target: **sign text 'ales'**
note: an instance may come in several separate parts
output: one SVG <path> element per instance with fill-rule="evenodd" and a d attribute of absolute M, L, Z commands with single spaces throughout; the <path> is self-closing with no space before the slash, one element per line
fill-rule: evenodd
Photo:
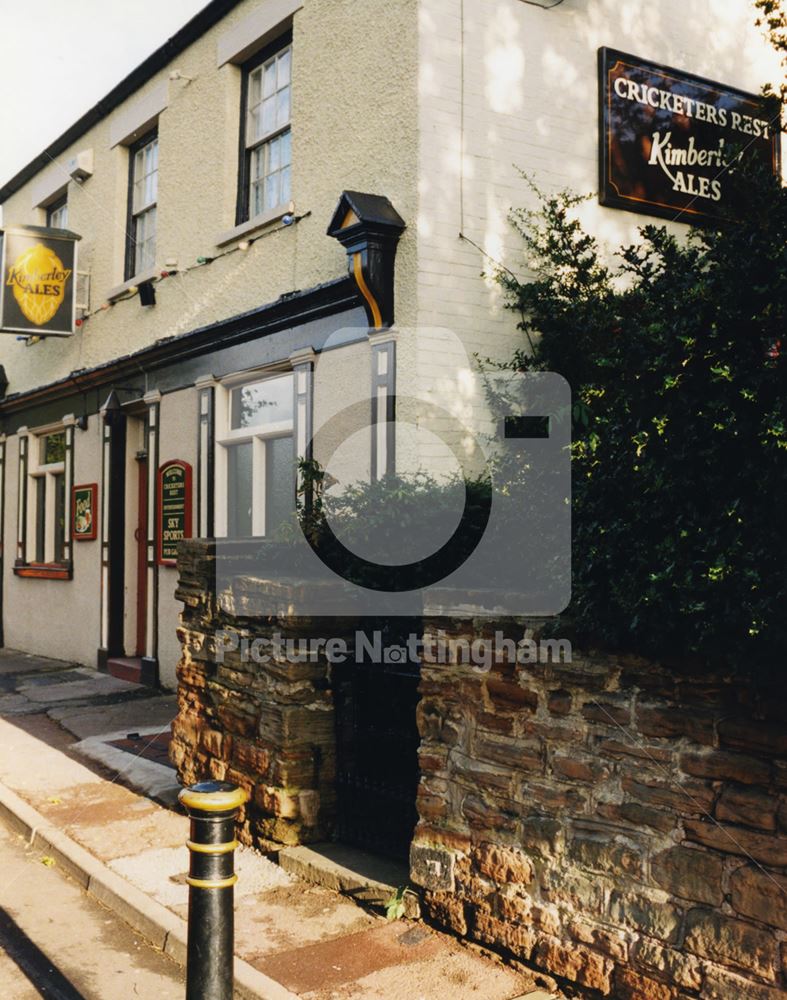
<path fill-rule="evenodd" d="M 31 226 L 27 227 L 9 227 L 2 233 L 2 281 L 0 285 L 0 331 L 43 336 L 70 336 L 75 328 L 77 250 L 77 236 L 66 231 Z"/>
<path fill-rule="evenodd" d="M 741 153 L 757 157 L 777 174 L 779 167 L 779 109 L 764 98 L 608 48 L 599 49 L 600 135 L 600 201 L 604 205 L 691 222 L 729 216 L 735 211 L 730 199 L 729 167 Z"/>

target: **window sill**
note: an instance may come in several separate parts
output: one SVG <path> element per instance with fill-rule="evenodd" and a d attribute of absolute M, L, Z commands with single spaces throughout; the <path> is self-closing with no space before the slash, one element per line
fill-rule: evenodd
<path fill-rule="evenodd" d="M 217 247 L 223 247 L 235 241 L 252 234 L 279 220 L 289 213 L 288 206 L 283 205 L 259 215 L 217 235 L 214 242 Z"/>
<path fill-rule="evenodd" d="M 155 266 L 134 276 L 123 283 L 112 288 L 107 293 L 106 300 L 111 302 L 117 299 L 138 285 L 154 279 L 159 276 L 159 271 Z"/>
<path fill-rule="evenodd" d="M 13 567 L 14 574 L 20 577 L 47 579 L 71 580 L 73 575 L 71 565 L 67 564 L 40 563 L 26 563 L 24 564 L 18 564 Z"/>

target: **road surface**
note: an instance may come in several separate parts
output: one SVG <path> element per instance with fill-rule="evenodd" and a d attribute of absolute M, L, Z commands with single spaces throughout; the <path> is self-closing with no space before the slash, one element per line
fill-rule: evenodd
<path fill-rule="evenodd" d="M 181 969 L 89 896 L 39 851 L 31 850 L 23 839 L 0 823 L 0 856 L 3 865 L 0 880 L 0 996 L 5 1000 L 132 1000 L 183 1000 L 184 980 Z"/>

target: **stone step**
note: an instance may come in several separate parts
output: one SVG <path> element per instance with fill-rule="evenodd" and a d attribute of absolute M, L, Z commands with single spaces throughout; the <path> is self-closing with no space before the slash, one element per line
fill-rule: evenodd
<path fill-rule="evenodd" d="M 279 865 L 286 871 L 312 883 L 330 888 L 374 909 L 382 911 L 397 891 L 403 887 L 411 889 L 404 894 L 404 916 L 414 920 L 420 918 L 420 901 L 416 891 L 410 885 L 408 866 L 345 844 L 321 843 L 313 845 L 283 848 L 278 855 Z"/>
<path fill-rule="evenodd" d="M 142 676 L 143 678 L 142 662 L 141 658 L 123 657 L 115 657 L 107 659 L 107 672 L 109 675 L 119 679 L 139 684 L 143 683 Z"/>

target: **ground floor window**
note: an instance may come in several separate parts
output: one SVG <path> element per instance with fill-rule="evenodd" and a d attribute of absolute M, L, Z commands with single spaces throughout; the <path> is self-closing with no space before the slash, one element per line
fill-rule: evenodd
<path fill-rule="evenodd" d="M 224 525 L 217 524 L 218 532 L 232 538 L 263 536 L 271 538 L 292 515 L 295 503 L 294 388 L 292 372 L 275 374 L 228 386 L 224 391 L 226 405 L 218 408 L 217 431 L 218 446 L 223 458 L 224 476 L 219 476 L 219 491 L 223 494 L 217 506 L 224 514 Z"/>
<path fill-rule="evenodd" d="M 66 455 L 66 431 L 58 431 L 39 435 L 32 440 L 29 474 L 30 484 L 30 509 L 28 515 L 28 537 L 32 536 L 30 550 L 36 563 L 47 564 L 61 564 L 65 562 L 66 518 L 67 514 L 65 465 Z"/>

